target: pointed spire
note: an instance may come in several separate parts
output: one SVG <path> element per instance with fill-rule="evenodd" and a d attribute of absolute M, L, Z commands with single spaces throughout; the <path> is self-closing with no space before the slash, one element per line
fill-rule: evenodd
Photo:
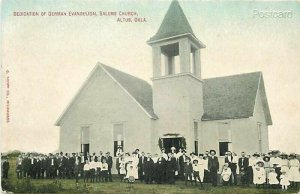
<path fill-rule="evenodd" d="M 171 37 L 185 34 L 189 34 L 195 37 L 196 38 L 192 29 L 180 5 L 178 1 L 177 0 L 173 0 L 169 7 L 169 8 L 161 24 L 159 29 L 156 34 L 152 37 L 150 38 L 149 42 L 155 41 Z"/>

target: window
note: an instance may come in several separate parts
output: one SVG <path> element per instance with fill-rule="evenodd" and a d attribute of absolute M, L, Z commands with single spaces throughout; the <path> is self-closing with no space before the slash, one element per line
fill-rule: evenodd
<path fill-rule="evenodd" d="M 259 152 L 262 152 L 262 140 L 261 136 L 262 130 L 261 132 L 262 124 L 261 123 L 257 123 L 258 136 L 258 140 Z"/>
<path fill-rule="evenodd" d="M 225 153 L 229 151 L 229 145 L 228 147 L 229 142 L 219 142 L 219 146 L 220 156 L 225 156 Z"/>
<path fill-rule="evenodd" d="M 199 155 L 198 154 L 198 122 L 196 121 L 194 121 L 194 140 L 195 152 L 194 150 L 195 154 Z"/>
<path fill-rule="evenodd" d="M 88 152 L 89 153 L 90 136 L 90 130 L 88 126 L 83 126 L 85 127 L 81 127 L 81 152 L 85 153 L 84 154 L 85 156 Z"/>
<path fill-rule="evenodd" d="M 114 143 L 113 141 L 114 147 L 114 156 L 118 156 L 116 155 L 118 148 L 122 148 L 123 151 L 124 149 L 124 128 L 123 124 L 114 124 L 113 127 L 113 139 Z"/>

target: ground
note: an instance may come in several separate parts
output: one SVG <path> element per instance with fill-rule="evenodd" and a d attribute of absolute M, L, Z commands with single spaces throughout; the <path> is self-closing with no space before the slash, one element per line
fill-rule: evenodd
<path fill-rule="evenodd" d="M 36 192 L 51 193 L 55 192 L 59 193 L 124 193 L 144 194 L 145 193 L 158 194 L 162 193 L 167 194 L 176 194 L 205 193 L 216 194 L 220 193 L 225 194 L 236 194 L 234 193 L 244 194 L 255 193 L 253 194 L 268 193 L 298 193 L 294 190 L 283 191 L 280 189 L 258 189 L 253 186 L 249 187 L 233 186 L 235 187 L 222 187 L 224 186 L 213 187 L 209 184 L 205 184 L 203 189 L 191 185 L 185 186 L 184 182 L 178 180 L 175 185 L 159 185 L 155 184 L 147 185 L 138 181 L 133 184 L 126 183 L 122 183 L 115 177 L 114 182 L 110 183 L 92 183 L 84 184 L 81 179 L 78 185 L 76 185 L 75 180 L 48 179 L 42 180 L 32 179 L 24 180 L 26 179 L 18 180 L 15 171 L 15 158 L 10 158 L 9 161 L 10 162 L 9 179 L 3 183 L 2 188 L 6 187 L 11 191 L 18 193 L 38 193 Z"/>

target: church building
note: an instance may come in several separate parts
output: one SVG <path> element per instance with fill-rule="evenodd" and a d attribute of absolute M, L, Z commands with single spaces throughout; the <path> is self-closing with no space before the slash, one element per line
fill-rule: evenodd
<path fill-rule="evenodd" d="M 239 154 L 244 150 L 248 155 L 257 152 L 265 152 L 269 151 L 268 132 L 268 127 L 272 122 L 265 90 L 262 72 L 257 72 L 205 79 L 201 75 L 200 51 L 206 47 L 195 35 L 179 3 L 175 0 L 171 4 L 156 34 L 147 41 L 148 45 L 152 47 L 152 65 L 153 71 L 152 84 L 104 64 L 97 63 L 90 75 L 56 123 L 60 128 L 60 135 L 59 150 L 65 152 L 90 152 L 109 151 L 115 154 L 117 148 L 121 146 L 125 152 L 130 152 L 138 148 L 144 152 L 160 153 L 160 149 L 164 148 L 168 151 L 173 145 L 178 150 L 181 146 L 186 149 L 188 153 L 194 152 L 199 154 L 211 149 L 215 149 L 218 155 L 223 156 L 226 151 L 230 150 Z"/>

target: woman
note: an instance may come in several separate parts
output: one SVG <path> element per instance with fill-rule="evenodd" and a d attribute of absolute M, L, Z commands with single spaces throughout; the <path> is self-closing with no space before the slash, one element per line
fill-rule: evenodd
<path fill-rule="evenodd" d="M 289 166 L 289 176 L 288 174 L 289 179 L 291 182 L 291 187 L 295 187 L 298 188 L 298 184 L 300 181 L 300 171 L 299 173 L 300 167 L 299 161 L 296 157 L 296 154 L 295 153 L 291 153 L 289 157 L 290 157 Z"/>

